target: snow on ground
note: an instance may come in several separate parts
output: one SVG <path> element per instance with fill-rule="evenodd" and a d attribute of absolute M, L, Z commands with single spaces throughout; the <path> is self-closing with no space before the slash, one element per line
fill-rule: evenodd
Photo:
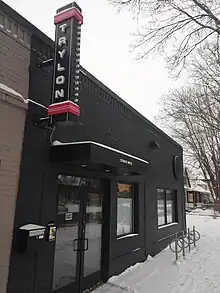
<path fill-rule="evenodd" d="M 218 211 L 214 211 L 214 209 L 207 209 L 198 208 L 194 209 L 188 213 L 186 214 L 194 214 L 202 216 L 220 216 L 220 213 Z"/>
<path fill-rule="evenodd" d="M 130 268 L 120 275 L 111 278 L 108 283 L 96 289 L 93 293 L 122 293 L 124 292 L 143 293 L 215 293 L 220 292 L 220 218 L 215 219 L 209 216 L 187 215 L 187 221 L 190 228 L 194 225 L 201 235 L 201 238 L 198 242 L 197 247 L 192 252 L 187 254 L 185 260 L 181 257 L 177 265 L 174 261 L 174 254 L 167 248 L 153 258 L 150 257 L 147 261 Z"/>

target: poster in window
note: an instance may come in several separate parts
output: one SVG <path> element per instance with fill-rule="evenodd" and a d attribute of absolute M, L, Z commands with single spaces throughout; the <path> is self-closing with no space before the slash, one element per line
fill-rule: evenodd
<path fill-rule="evenodd" d="M 133 204 L 132 189 L 132 185 L 128 184 L 118 183 L 118 187 L 117 208 L 117 235 L 123 235 L 128 234 L 133 232 L 132 230 L 133 224 L 132 226 L 133 218 Z"/>

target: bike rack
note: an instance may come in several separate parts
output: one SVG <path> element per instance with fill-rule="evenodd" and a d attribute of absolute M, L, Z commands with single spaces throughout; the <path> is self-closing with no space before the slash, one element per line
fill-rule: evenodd
<path fill-rule="evenodd" d="M 196 246 L 197 241 L 200 239 L 200 233 L 197 231 L 196 230 L 194 225 L 191 231 L 189 227 L 186 234 L 184 230 L 178 233 L 172 234 L 173 237 L 174 235 L 174 239 L 169 243 L 169 247 L 171 251 L 175 253 L 175 258 L 177 262 L 179 258 L 179 253 L 183 252 L 182 253 L 184 258 L 186 255 L 186 251 L 188 247 L 189 252 L 191 251 L 193 247 L 197 247 Z"/>

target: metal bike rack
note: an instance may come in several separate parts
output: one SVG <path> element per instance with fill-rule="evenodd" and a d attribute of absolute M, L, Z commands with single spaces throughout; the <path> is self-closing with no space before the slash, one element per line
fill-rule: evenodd
<path fill-rule="evenodd" d="M 176 262 L 179 258 L 179 253 L 181 253 L 181 251 L 184 258 L 186 255 L 186 250 L 188 249 L 189 253 L 191 251 L 193 247 L 197 247 L 196 246 L 197 241 L 200 239 L 200 234 L 196 229 L 194 225 L 191 231 L 190 228 L 188 228 L 186 234 L 184 230 L 180 231 L 182 232 L 176 233 L 174 235 L 174 239 L 169 243 L 169 247 L 171 251 L 175 253 L 175 256 Z"/>

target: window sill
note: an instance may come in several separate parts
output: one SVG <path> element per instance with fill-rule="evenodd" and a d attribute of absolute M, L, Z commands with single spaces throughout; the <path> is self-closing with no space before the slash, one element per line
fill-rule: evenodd
<path fill-rule="evenodd" d="M 122 236 L 120 236 L 116 239 L 118 240 L 126 238 L 134 237 L 140 235 L 138 233 L 132 233 L 134 234 L 129 234 Z"/>
<path fill-rule="evenodd" d="M 168 227 L 176 225 L 178 225 L 178 222 L 174 222 L 166 225 L 159 226 L 158 229 L 162 229 Z"/>

